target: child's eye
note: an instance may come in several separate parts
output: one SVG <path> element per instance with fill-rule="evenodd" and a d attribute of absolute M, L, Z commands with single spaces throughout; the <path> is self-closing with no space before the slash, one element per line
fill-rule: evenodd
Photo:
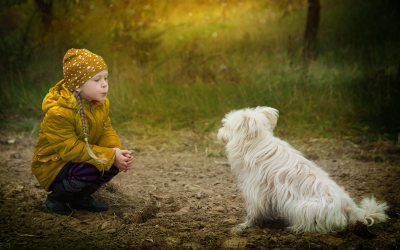
<path fill-rule="evenodd" d="M 97 82 L 101 79 L 97 79 L 95 81 Z"/>

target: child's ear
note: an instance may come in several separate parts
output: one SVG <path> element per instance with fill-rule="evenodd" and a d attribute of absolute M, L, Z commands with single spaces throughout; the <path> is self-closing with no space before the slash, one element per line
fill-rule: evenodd
<path fill-rule="evenodd" d="M 272 130 L 274 129 L 277 123 L 277 122 L 279 115 L 279 111 L 276 109 L 269 107 L 257 107 L 256 109 L 267 117 L 270 123 Z"/>

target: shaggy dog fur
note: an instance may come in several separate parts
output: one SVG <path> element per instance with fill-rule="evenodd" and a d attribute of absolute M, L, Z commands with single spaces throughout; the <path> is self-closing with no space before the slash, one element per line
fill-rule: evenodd
<path fill-rule="evenodd" d="M 288 230 L 295 232 L 326 232 L 342 230 L 348 225 L 354 225 L 358 220 L 369 226 L 375 223 L 386 221 L 388 217 L 384 213 L 388 207 L 386 203 L 380 204 L 376 202 L 375 198 L 364 198 L 358 207 L 345 191 L 334 182 L 320 167 L 308 160 L 298 151 L 293 148 L 287 143 L 273 136 L 273 130 L 277 123 L 278 113 L 276 109 L 268 107 L 258 107 L 253 109 L 249 108 L 231 112 L 222 120 L 223 126 L 218 132 L 218 139 L 225 144 L 232 171 L 238 178 L 247 207 L 247 216 L 245 222 L 237 227 L 244 228 L 262 225 L 265 221 L 283 217 L 289 224 Z"/>

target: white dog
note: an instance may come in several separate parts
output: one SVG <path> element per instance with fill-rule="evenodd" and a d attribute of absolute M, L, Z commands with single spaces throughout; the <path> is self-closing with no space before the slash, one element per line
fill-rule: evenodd
<path fill-rule="evenodd" d="M 358 207 L 344 190 L 340 187 L 319 167 L 307 159 L 298 151 L 293 148 L 287 143 L 273 136 L 273 130 L 277 123 L 278 113 L 276 109 L 268 107 L 258 107 L 253 109 L 249 108 L 231 112 L 222 120 L 223 126 L 218 132 L 218 139 L 225 144 L 232 171 L 237 177 L 241 185 L 242 191 L 247 207 L 247 217 L 243 224 L 237 225 L 242 229 L 253 226 L 262 225 L 265 221 L 283 217 L 289 224 L 288 230 L 295 232 L 305 231 L 318 232 L 325 232 L 343 230 L 348 225 L 354 225 L 358 220 L 369 226 L 375 223 L 386 221 L 388 217 L 384 212 L 388 207 L 386 203 L 378 204 L 373 196 L 372 199 L 364 198 Z"/>

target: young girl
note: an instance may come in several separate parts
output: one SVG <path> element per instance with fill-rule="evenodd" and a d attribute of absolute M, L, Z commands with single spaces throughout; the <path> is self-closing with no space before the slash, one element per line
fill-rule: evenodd
<path fill-rule="evenodd" d="M 132 167 L 132 156 L 128 150 L 121 150 L 121 144 L 120 139 L 111 125 L 111 121 L 109 117 L 109 102 L 107 98 L 108 86 L 108 75 L 107 66 L 101 57 L 85 49 L 69 49 L 63 60 L 63 69 L 64 79 L 59 82 L 51 89 L 44 99 L 42 106 L 45 117 L 42 123 L 31 166 L 33 172 L 39 182 L 46 191 L 52 191 L 47 197 L 45 204 L 50 213 L 68 215 L 72 212 L 66 203 L 75 209 L 97 212 L 108 210 L 108 204 L 96 202 L 91 195 L 103 185 L 108 182 L 121 171 L 125 172 Z"/>

